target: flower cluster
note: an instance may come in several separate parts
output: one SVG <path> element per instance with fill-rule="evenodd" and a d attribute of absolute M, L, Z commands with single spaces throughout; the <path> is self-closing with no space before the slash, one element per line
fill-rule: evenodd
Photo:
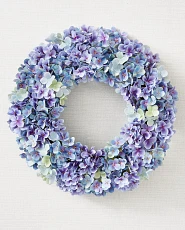
<path fill-rule="evenodd" d="M 62 34 L 52 34 L 46 39 L 46 43 L 36 47 L 25 60 L 18 70 L 15 81 L 16 87 L 9 97 L 12 104 L 8 112 L 10 129 L 18 135 L 17 142 L 22 152 L 21 157 L 26 159 L 27 165 L 38 171 L 38 175 L 49 184 L 55 182 L 62 190 L 77 194 L 92 193 L 99 196 L 118 189 L 124 191 L 131 190 L 137 187 L 142 178 L 148 178 L 148 173 L 162 164 L 171 137 L 174 133 L 173 126 L 176 111 L 175 102 L 178 98 L 176 90 L 169 81 L 167 71 L 161 66 L 158 54 L 153 54 L 149 48 L 136 40 L 130 39 L 127 34 L 114 28 L 108 29 L 83 26 L 81 28 L 71 27 Z M 99 150 L 94 149 L 75 141 L 74 137 L 70 137 L 64 125 L 65 120 L 61 119 L 67 97 L 74 85 L 93 80 L 105 83 L 115 88 L 115 92 L 121 94 L 127 103 L 126 114 L 129 122 L 121 128 L 120 136 L 111 141 L 103 148 Z"/>

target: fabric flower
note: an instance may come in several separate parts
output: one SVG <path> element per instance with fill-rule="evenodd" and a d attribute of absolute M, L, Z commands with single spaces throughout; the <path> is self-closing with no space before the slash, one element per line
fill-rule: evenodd
<path fill-rule="evenodd" d="M 10 126 L 11 128 L 15 128 L 16 126 L 20 128 L 23 127 L 24 127 L 24 125 L 23 116 L 21 115 L 17 115 L 19 116 L 12 116 L 11 119 Z"/>
<path fill-rule="evenodd" d="M 51 132 L 50 133 L 49 138 L 51 141 L 55 141 L 59 139 L 59 137 L 57 133 L 53 131 Z"/>
<path fill-rule="evenodd" d="M 169 122 L 159 121 L 156 131 L 162 133 L 160 134 L 166 136 L 168 134 L 168 130 L 171 126 L 171 124 Z"/>
<path fill-rule="evenodd" d="M 57 81 L 58 80 L 54 79 L 49 87 L 50 88 L 54 90 L 56 92 L 58 92 L 59 91 L 61 86 L 62 86 L 62 83 L 61 82 L 57 82 Z"/>
<path fill-rule="evenodd" d="M 63 49 L 67 51 L 70 47 L 71 45 L 71 38 L 69 37 L 65 37 L 64 41 L 61 42 L 60 47 L 63 48 L 65 48 Z"/>
<path fill-rule="evenodd" d="M 128 79 L 128 74 L 127 69 L 122 69 L 119 74 L 119 81 L 127 81 Z"/>
<path fill-rule="evenodd" d="M 87 189 L 90 187 L 94 180 L 93 177 L 88 176 L 90 175 L 85 175 L 85 177 L 82 182 L 85 186 L 86 190 Z"/>
<path fill-rule="evenodd" d="M 145 74 L 145 72 L 144 68 L 140 67 L 142 66 L 137 65 L 135 68 L 133 73 L 133 77 L 135 77 L 139 78 Z"/>
<path fill-rule="evenodd" d="M 95 180 L 91 186 L 91 189 L 97 194 L 103 193 L 102 192 L 102 188 L 101 183 L 97 180 Z"/>
<path fill-rule="evenodd" d="M 40 111 L 46 111 L 47 113 L 48 110 L 45 106 L 45 100 L 42 100 L 38 102 L 37 105 L 37 110 Z"/>
<path fill-rule="evenodd" d="M 124 144 L 125 143 L 125 139 L 124 141 L 123 137 L 115 137 L 115 139 L 111 141 L 111 145 L 114 147 L 118 148 Z"/>
<path fill-rule="evenodd" d="M 48 152 L 49 148 L 50 150 L 49 144 L 45 144 L 42 148 L 37 149 L 37 150 L 40 154 L 42 156 L 46 156 Z"/>
<path fill-rule="evenodd" d="M 137 111 L 138 117 L 138 121 L 143 120 L 145 119 L 145 115 L 142 109 L 138 108 Z"/>
<path fill-rule="evenodd" d="M 131 122 L 135 119 L 140 117 L 140 114 L 139 116 L 137 112 L 136 114 L 134 107 L 130 104 L 128 102 L 126 109 L 124 111 L 127 116 L 129 122 Z"/>
<path fill-rule="evenodd" d="M 28 139 L 27 144 L 33 146 L 31 147 L 35 147 L 37 144 L 38 135 L 32 136 L 34 135 L 30 135 L 29 137 L 28 135 Z"/>
<path fill-rule="evenodd" d="M 128 185 L 129 183 L 128 178 L 127 178 L 123 176 L 122 177 L 118 177 L 114 179 L 114 181 L 118 186 L 118 188 L 122 188 Z"/>
<path fill-rule="evenodd" d="M 49 72 L 45 72 L 43 75 L 43 76 L 40 80 L 40 81 L 44 86 L 45 84 L 48 89 L 50 87 L 52 83 L 55 78 L 55 76 L 50 74 Z"/>
<path fill-rule="evenodd" d="M 118 155 L 119 153 L 119 152 L 118 148 L 111 146 L 108 153 L 108 157 L 111 158 L 112 158 Z"/>
<path fill-rule="evenodd" d="M 162 87 L 158 87 L 154 90 L 153 94 L 157 99 L 161 99 L 165 94 L 165 92 L 164 92 Z"/>
<path fill-rule="evenodd" d="M 144 156 L 143 163 L 146 164 L 150 164 L 152 159 L 152 155 L 150 153 L 146 152 Z"/>
<path fill-rule="evenodd" d="M 62 86 L 56 94 L 57 97 L 60 97 L 69 95 L 70 91 L 71 90 L 68 90 L 66 86 Z"/>
<path fill-rule="evenodd" d="M 158 79 L 160 80 L 164 79 L 164 80 L 166 83 L 169 82 L 168 73 L 165 69 L 164 66 L 160 66 L 157 68 L 158 72 Z"/>
<path fill-rule="evenodd" d="M 125 168 L 126 160 L 125 159 L 121 160 L 123 159 L 116 159 L 112 160 L 109 160 L 108 164 L 109 162 L 109 170 L 113 171 L 116 170 L 124 169 Z"/>
<path fill-rule="evenodd" d="M 143 143 L 144 147 L 147 149 L 151 149 L 152 145 L 156 142 L 156 138 L 154 137 L 150 137 L 152 138 L 146 139 Z"/>
<path fill-rule="evenodd" d="M 156 105 L 153 106 L 149 105 L 148 107 L 147 105 L 147 110 L 145 114 L 147 118 L 148 117 L 157 116 L 159 115 L 158 106 Z"/>
<path fill-rule="evenodd" d="M 44 166 L 48 168 L 51 164 L 50 158 L 51 157 L 47 155 L 42 158 L 42 162 L 44 165 Z"/>
<path fill-rule="evenodd" d="M 137 148 L 136 146 L 132 152 L 132 156 L 136 159 L 139 158 L 143 158 L 144 154 L 145 154 L 145 150 L 139 146 Z"/>
<path fill-rule="evenodd" d="M 119 75 L 121 70 L 123 67 L 123 65 L 122 64 L 128 60 L 128 56 L 124 55 L 122 54 L 124 53 L 119 52 L 116 54 L 116 58 L 112 59 L 114 60 L 109 64 L 109 69 L 114 76 L 118 76 Z"/>
<path fill-rule="evenodd" d="M 102 189 L 104 190 L 108 190 L 110 188 L 111 184 L 111 180 L 106 178 L 103 178 L 102 181 Z"/>

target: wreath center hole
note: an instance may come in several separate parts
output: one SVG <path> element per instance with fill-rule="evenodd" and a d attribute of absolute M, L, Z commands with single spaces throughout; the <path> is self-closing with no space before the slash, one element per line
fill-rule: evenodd
<path fill-rule="evenodd" d="M 124 111 L 126 103 L 120 94 L 116 94 L 114 89 L 107 85 L 106 84 L 93 81 L 93 82 L 84 83 L 86 84 L 81 83 L 72 90 L 67 100 L 65 105 L 67 106 L 61 114 L 61 118 L 64 119 L 64 124 L 71 137 L 74 136 L 76 142 L 81 142 L 89 147 L 93 146 L 97 149 L 103 148 L 107 142 L 112 140 L 115 136 L 119 136 L 121 127 L 127 122 L 126 114 L 125 116 Z"/>

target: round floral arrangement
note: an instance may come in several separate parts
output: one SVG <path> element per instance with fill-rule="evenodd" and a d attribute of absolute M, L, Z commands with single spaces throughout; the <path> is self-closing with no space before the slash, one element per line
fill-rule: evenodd
<path fill-rule="evenodd" d="M 56 183 L 62 190 L 77 194 L 92 193 L 96 195 L 103 195 L 116 189 L 124 191 L 131 190 L 137 187 L 142 178 L 148 178 L 148 173 L 162 164 L 171 137 L 174 133 L 173 126 L 176 111 L 175 104 L 177 93 L 174 87 L 170 84 L 167 71 L 161 66 L 158 54 L 153 54 L 148 46 L 145 46 L 141 43 L 128 37 L 126 33 L 120 31 L 115 28 L 108 29 L 83 26 L 81 28 L 71 27 L 62 34 L 52 34 L 46 39 L 46 43 L 39 45 L 32 51 L 18 70 L 15 81 L 16 87 L 9 97 L 12 104 L 8 112 L 10 129 L 18 135 L 17 142 L 22 152 L 21 157 L 26 159 L 28 166 L 38 171 L 38 175 L 49 184 Z M 120 135 L 109 142 L 104 148 L 97 150 L 93 147 L 89 148 L 85 145 L 75 141 L 66 130 L 63 119 L 61 119 L 67 97 L 74 86 L 92 80 L 105 83 L 115 88 L 115 92 L 121 94 L 127 103 L 126 113 L 128 118 L 128 123 L 121 128 Z"/>

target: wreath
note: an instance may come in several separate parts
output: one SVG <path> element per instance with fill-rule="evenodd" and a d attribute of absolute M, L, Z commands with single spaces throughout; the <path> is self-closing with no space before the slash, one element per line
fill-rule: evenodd
<path fill-rule="evenodd" d="M 21 158 L 25 158 L 28 166 L 38 171 L 38 175 L 49 184 L 56 182 L 60 189 L 75 194 L 92 193 L 96 195 L 104 195 L 117 189 L 123 191 L 131 190 L 137 187 L 141 179 L 148 178 L 148 174 L 162 164 L 168 148 L 170 139 L 174 133 L 173 126 L 176 111 L 175 104 L 177 97 L 177 92 L 168 79 L 168 73 L 160 63 L 159 54 L 153 54 L 148 46 L 130 38 L 124 33 L 115 28 L 108 29 L 83 26 L 78 28 L 72 26 L 61 34 L 52 34 L 47 38 L 45 43 L 38 46 L 32 51 L 18 70 L 15 81 L 16 87 L 9 97 L 12 104 L 8 111 L 9 117 L 8 122 L 11 130 L 18 135 L 17 142 L 22 151 Z M 67 97 L 74 86 L 92 80 L 105 83 L 114 88 L 116 93 L 121 94 L 127 103 L 125 111 L 129 121 L 121 129 L 120 136 L 113 138 L 104 148 L 97 150 L 93 147 L 89 148 L 79 142 L 75 142 L 75 138 L 70 136 L 66 129 L 62 115 Z"/>

